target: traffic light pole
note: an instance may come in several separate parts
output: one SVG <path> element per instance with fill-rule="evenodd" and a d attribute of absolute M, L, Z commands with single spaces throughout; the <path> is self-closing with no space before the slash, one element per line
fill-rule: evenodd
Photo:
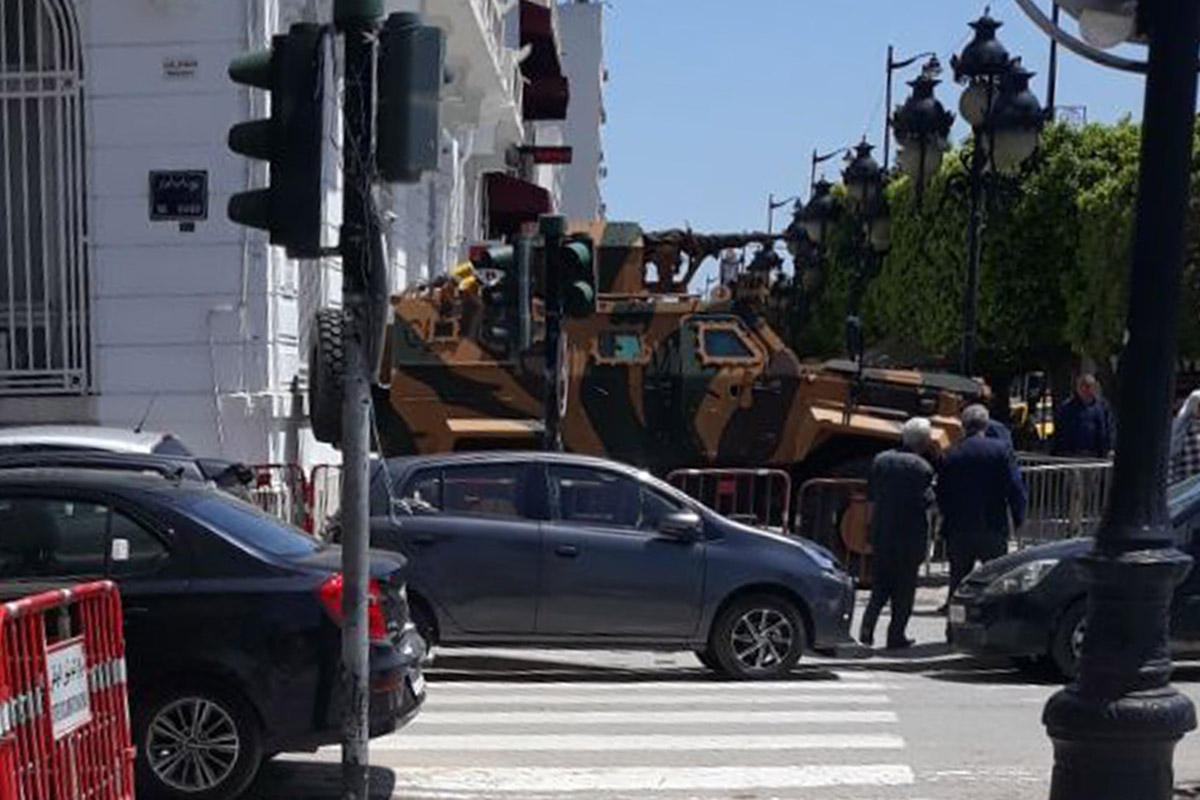
<path fill-rule="evenodd" d="M 559 397 L 560 363 L 560 346 L 563 311 L 562 268 L 562 244 L 565 231 L 565 220 L 562 216 L 544 215 L 540 220 L 539 225 L 543 240 L 544 262 L 545 266 L 543 287 L 545 316 L 545 360 L 546 364 L 544 418 L 544 450 L 562 451 Z"/>
<path fill-rule="evenodd" d="M 376 48 L 382 13 L 381 4 L 367 0 L 340 0 L 335 7 L 335 19 L 344 36 L 345 59 L 343 169 L 343 218 L 339 247 L 342 261 L 345 365 L 341 448 L 343 461 L 341 505 L 344 588 L 343 599 L 344 617 L 341 684 L 343 701 L 342 800 L 367 800 L 369 791 L 369 686 L 368 593 L 369 566 L 368 495 L 372 367 L 367 362 L 372 275 L 386 265 L 372 261 L 382 232 L 372 193 L 376 170 L 375 144 Z"/>

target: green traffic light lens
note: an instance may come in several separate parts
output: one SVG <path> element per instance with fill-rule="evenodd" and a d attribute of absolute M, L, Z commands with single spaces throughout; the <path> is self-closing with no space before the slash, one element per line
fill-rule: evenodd
<path fill-rule="evenodd" d="M 581 318 L 589 316 L 595 312 L 595 295 L 593 287 L 585 281 L 575 281 L 568 286 L 563 299 L 564 309 L 568 316 L 575 318 Z"/>

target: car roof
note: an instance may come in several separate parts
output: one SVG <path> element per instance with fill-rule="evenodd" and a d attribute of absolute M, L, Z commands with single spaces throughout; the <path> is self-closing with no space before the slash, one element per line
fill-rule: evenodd
<path fill-rule="evenodd" d="M 633 475 L 645 471 L 624 463 L 592 456 L 548 451 L 493 450 L 483 451 L 398 457 L 386 459 L 388 470 L 407 473 L 417 469 L 438 466 L 484 465 L 539 460 L 546 463 L 603 468 L 620 471 Z"/>
<path fill-rule="evenodd" d="M 172 438 L 168 433 L 137 431 L 114 427 L 79 425 L 46 425 L 42 426 L 21 426 L 0 428 L 0 446 L 32 445 L 99 448 L 119 452 L 149 453 L 165 439 Z"/>
<path fill-rule="evenodd" d="M 153 473 L 95 469 L 78 469 L 55 467 L 23 468 L 0 471 L 0 489 L 17 487 L 24 488 L 44 488 L 78 490 L 131 491 L 164 494 L 181 491 L 210 491 L 203 483 L 189 482 L 182 484 Z"/>

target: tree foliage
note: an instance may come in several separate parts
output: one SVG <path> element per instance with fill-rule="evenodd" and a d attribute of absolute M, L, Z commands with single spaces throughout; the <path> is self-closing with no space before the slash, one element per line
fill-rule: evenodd
<path fill-rule="evenodd" d="M 1044 133 L 1038 154 L 1016 176 L 990 176 L 987 182 L 978 307 L 977 367 L 988 378 L 1037 369 L 1052 369 L 1074 357 L 1086 357 L 1105 365 L 1119 352 L 1123 338 L 1140 141 L 1140 128 L 1126 119 L 1114 125 L 1052 126 Z M 892 245 L 881 273 L 872 281 L 862 306 L 869 351 L 879 360 L 955 365 L 960 351 L 968 253 L 969 183 L 966 166 L 971 143 L 965 142 L 946 156 L 942 168 L 919 198 L 907 178 L 893 181 L 888 190 L 892 219 Z M 808 312 L 799 329 L 797 349 L 808 356 L 842 353 L 846 290 L 857 259 L 852 229 L 839 224 L 821 266 L 825 279 L 806 305 Z M 1200 356 L 1200 237 L 1191 236 L 1180 297 L 1163 300 L 1181 302 L 1181 355 Z M 1192 172 L 1191 231 L 1200 234 L 1200 171 Z"/>

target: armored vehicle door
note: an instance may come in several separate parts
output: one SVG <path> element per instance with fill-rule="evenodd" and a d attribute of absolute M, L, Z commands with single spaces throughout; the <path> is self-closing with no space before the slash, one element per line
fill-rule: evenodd
<path fill-rule="evenodd" d="M 732 315 L 692 315 L 683 320 L 679 363 L 679 407 L 676 412 L 685 421 L 702 462 L 728 464 L 742 460 L 738 453 L 722 452 L 722 439 L 727 428 L 736 417 L 752 411 L 756 381 L 763 372 L 766 354 L 741 320 Z M 726 450 L 730 447 L 726 438 Z"/>

